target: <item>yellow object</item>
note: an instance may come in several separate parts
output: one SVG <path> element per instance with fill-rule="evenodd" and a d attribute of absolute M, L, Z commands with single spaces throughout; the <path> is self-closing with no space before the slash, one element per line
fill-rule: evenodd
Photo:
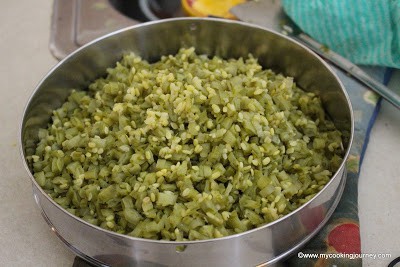
<path fill-rule="evenodd" d="M 219 17 L 231 19 L 236 19 L 236 17 L 228 11 L 234 6 L 246 2 L 246 0 L 182 0 L 182 6 L 184 10 L 189 16 L 200 17 L 214 16 Z"/>

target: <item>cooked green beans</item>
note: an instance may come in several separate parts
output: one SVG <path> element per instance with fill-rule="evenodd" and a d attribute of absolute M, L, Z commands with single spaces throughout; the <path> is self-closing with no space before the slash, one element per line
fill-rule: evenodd
<path fill-rule="evenodd" d="M 262 68 L 253 57 L 226 60 L 197 54 L 191 49 L 182 49 L 175 55 L 164 56 L 157 62 L 151 64 L 130 52 L 115 67 L 107 70 L 107 77 L 95 80 L 86 91 L 73 91 L 63 106 L 53 112 L 52 120 L 47 129 L 41 129 L 35 155 L 28 157 L 38 184 L 60 205 L 71 213 L 91 223 L 112 231 L 137 237 L 170 240 L 193 240 L 215 238 L 245 231 L 275 220 L 293 211 L 314 196 L 327 183 L 342 161 L 341 134 L 325 114 L 318 96 L 298 88 L 292 79 Z"/>

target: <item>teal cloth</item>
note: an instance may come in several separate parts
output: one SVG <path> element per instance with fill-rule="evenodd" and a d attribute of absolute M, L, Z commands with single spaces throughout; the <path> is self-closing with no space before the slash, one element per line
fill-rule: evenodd
<path fill-rule="evenodd" d="M 376 65 L 389 67 L 400 68 L 400 0 L 309 0 L 305 1 L 293 0 L 282 0 L 282 5 L 285 11 L 298 26 L 305 32 L 321 43 L 327 46 L 332 50 L 342 55 L 357 64 Z"/>

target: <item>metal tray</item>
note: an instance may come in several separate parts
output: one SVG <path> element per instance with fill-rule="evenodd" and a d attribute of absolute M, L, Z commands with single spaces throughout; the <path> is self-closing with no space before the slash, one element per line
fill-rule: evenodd
<path fill-rule="evenodd" d="M 140 9 L 137 1 L 96 0 L 54 0 L 51 27 L 49 48 L 53 56 L 60 60 L 81 46 L 103 35 L 122 28 L 147 21 Z"/>

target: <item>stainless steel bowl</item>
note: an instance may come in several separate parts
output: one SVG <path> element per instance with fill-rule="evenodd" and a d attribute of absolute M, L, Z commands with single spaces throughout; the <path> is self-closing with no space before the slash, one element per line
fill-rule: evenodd
<path fill-rule="evenodd" d="M 333 212 L 341 196 L 346 177 L 345 162 L 348 156 L 353 136 L 353 118 L 351 105 L 347 94 L 340 81 L 328 65 L 308 49 L 280 34 L 250 24 L 218 19 L 183 18 L 146 23 L 121 30 L 105 36 L 90 43 L 70 55 L 53 68 L 37 86 L 27 105 L 21 125 L 20 150 L 28 175 L 32 181 L 34 198 L 41 210 L 44 217 L 54 232 L 69 248 L 82 257 L 98 265 L 140 265 L 163 266 L 169 265 L 180 266 L 244 266 L 275 263 L 297 250 L 319 231 Z M 251 52 L 263 66 L 294 77 L 298 85 L 308 91 L 316 92 L 321 96 L 325 109 L 336 125 L 347 138 L 343 145 L 346 152 L 344 161 L 329 183 L 310 201 L 295 211 L 274 222 L 246 232 L 222 238 L 200 241 L 180 242 L 158 241 L 125 236 L 96 227 L 70 214 L 60 207 L 42 190 L 33 177 L 25 158 L 33 153 L 37 137 L 38 128 L 43 127 L 49 122 L 52 110 L 61 106 L 72 89 L 83 89 L 93 80 L 105 74 L 106 68 L 111 66 L 127 51 L 132 51 L 151 61 L 159 59 L 163 55 L 175 53 L 183 46 L 187 47 L 194 46 L 197 52 L 227 58 L 245 57 Z"/>

